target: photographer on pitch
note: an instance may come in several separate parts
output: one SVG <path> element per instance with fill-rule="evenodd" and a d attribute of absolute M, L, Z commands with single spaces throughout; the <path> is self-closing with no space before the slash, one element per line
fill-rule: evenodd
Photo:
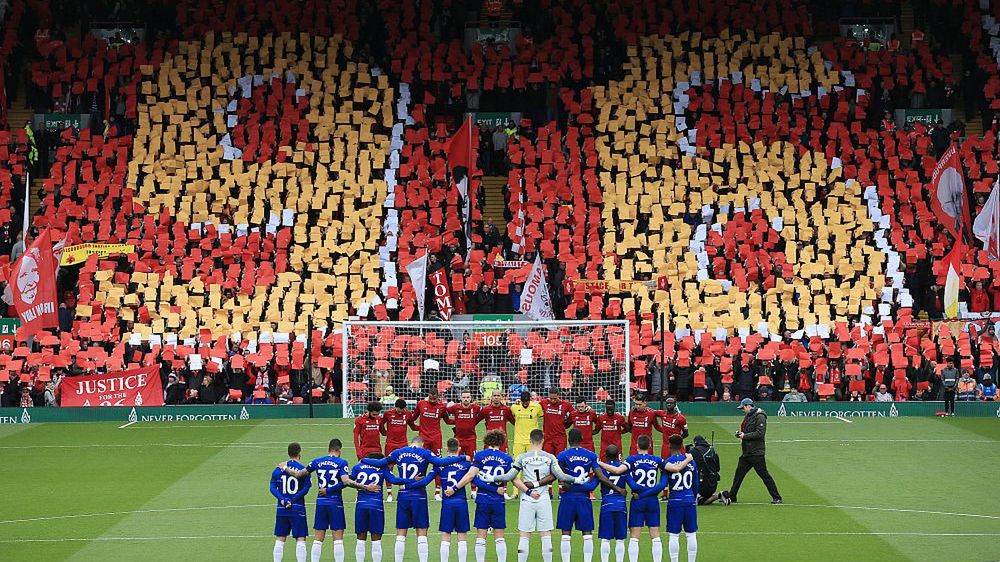
<path fill-rule="evenodd" d="M 700 480 L 698 491 L 698 505 L 707 505 L 716 502 L 722 496 L 716 491 L 720 480 L 720 460 L 714 447 L 702 435 L 696 435 L 692 444 L 687 447 L 687 451 L 691 454 L 697 467 Z"/>
<path fill-rule="evenodd" d="M 743 410 L 745 415 L 739 431 L 734 435 L 741 440 L 742 452 L 737 465 L 731 490 L 721 492 L 723 504 L 727 505 L 737 501 L 738 492 L 744 478 L 752 467 L 765 485 L 772 498 L 772 504 L 782 504 L 782 499 L 774 481 L 767 468 L 765 458 L 765 439 L 767 419 L 766 413 L 760 408 L 756 407 L 752 399 L 744 398 L 739 404 L 738 409 Z"/>

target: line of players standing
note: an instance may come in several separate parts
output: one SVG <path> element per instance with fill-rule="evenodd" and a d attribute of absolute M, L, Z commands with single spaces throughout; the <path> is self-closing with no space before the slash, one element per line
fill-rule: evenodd
<path fill-rule="evenodd" d="M 594 520 L 591 503 L 598 479 L 602 486 L 599 534 L 602 562 L 609 562 L 613 540 L 616 562 L 624 562 L 627 537 L 629 562 L 638 562 L 641 528 L 649 528 L 653 562 L 662 560 L 658 494 L 667 487 L 672 491 L 667 510 L 670 561 L 678 561 L 680 529 L 686 532 L 688 560 L 694 561 L 697 555 L 695 504 L 698 500 L 698 471 L 690 455 L 683 454 L 682 436 L 687 434 L 686 420 L 670 402 L 664 411 L 650 410 L 640 396 L 628 418 L 615 412 L 615 403 L 607 402 L 605 414 L 597 415 L 581 400 L 574 406 L 554 393 L 536 405 L 526 392 L 510 409 L 495 398 L 484 408 L 471 403 L 471 395 L 463 394 L 461 403 L 447 407 L 432 393 L 410 413 L 404 402 L 382 414 L 376 402 L 356 421 L 354 439 L 360 462 L 351 469 L 341 455 L 342 444 L 338 438 L 330 442 L 329 455 L 301 465 L 301 447 L 295 442 L 288 447 L 289 460 L 272 471 L 271 492 L 278 500 L 275 529 L 274 561 L 281 561 L 288 533 L 296 538 L 296 560 L 305 562 L 307 526 L 304 497 L 311 487 L 310 474 L 316 472 L 318 488 L 311 561 L 319 562 L 327 530 L 332 531 L 335 562 L 344 562 L 343 534 L 346 527 L 342 494 L 344 486 L 358 489 L 355 519 L 357 538 L 355 560 L 365 562 L 370 534 L 372 562 L 381 562 L 384 525 L 383 485 L 400 485 L 396 522 L 395 562 L 403 562 L 408 528 L 416 529 L 419 562 L 427 562 L 429 519 L 426 488 L 433 480 L 446 482 L 439 527 L 441 562 L 449 562 L 451 541 L 454 533 L 459 562 L 466 562 L 469 518 L 465 487 L 476 486 L 476 562 L 485 562 L 487 534 L 493 530 L 497 560 L 506 560 L 506 486 L 511 479 L 521 492 L 519 562 L 527 562 L 531 532 L 540 532 L 543 562 L 552 562 L 552 525 L 550 483 L 560 479 L 563 486 L 557 527 L 563 532 L 560 548 L 562 562 L 571 560 L 571 535 L 574 527 L 583 533 L 583 562 L 592 561 Z M 621 433 L 632 431 L 632 455 L 621 463 Z M 476 425 L 486 421 L 485 449 L 466 457 L 476 449 Z M 653 456 L 652 429 L 664 434 L 663 457 Z M 455 425 L 455 437 L 441 448 L 441 421 Z M 514 458 L 506 454 L 508 423 L 515 423 Z M 593 451 L 593 433 L 600 433 L 604 462 Z M 627 513 L 625 483 L 632 489 L 631 513 Z M 417 430 L 421 435 L 406 443 L 406 428 Z M 388 437 L 384 456 L 379 443 L 382 435 Z M 546 431 L 536 429 L 541 417 Z M 431 452 L 447 452 L 447 457 L 438 457 Z"/>

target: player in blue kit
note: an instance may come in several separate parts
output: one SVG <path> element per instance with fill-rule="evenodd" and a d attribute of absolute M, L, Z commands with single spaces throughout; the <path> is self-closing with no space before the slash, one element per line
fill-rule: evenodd
<path fill-rule="evenodd" d="M 494 430 L 486 433 L 483 441 L 486 448 L 476 453 L 472 466 L 465 475 L 456 485 L 446 487 L 445 497 L 453 496 L 468 483 L 473 482 L 478 488 L 476 499 L 476 509 L 474 525 L 477 530 L 477 538 L 475 546 L 475 557 L 477 562 L 486 562 L 486 536 L 490 528 L 494 530 L 495 546 L 497 560 L 503 561 L 507 560 L 507 550 L 504 535 L 506 525 L 505 494 L 506 482 L 499 485 L 491 483 L 492 479 L 509 471 L 514 460 L 498 448 L 506 441 L 506 436 L 502 431 Z M 479 477 L 480 473 L 491 480 L 488 482 Z"/>
<path fill-rule="evenodd" d="M 273 551 L 273 561 L 280 562 L 283 557 L 285 541 L 290 533 L 296 540 L 296 562 L 306 562 L 306 541 L 308 534 L 308 525 L 304 498 L 312 485 L 309 477 L 297 478 L 287 475 L 279 468 L 275 468 L 272 472 L 270 480 L 270 492 L 277 500 L 276 519 L 274 533 L 276 540 Z M 303 465 L 299 462 L 301 457 L 301 445 L 294 441 L 287 448 L 288 459 L 287 465 L 294 469 L 304 469 Z"/>
<path fill-rule="evenodd" d="M 598 537 L 601 541 L 600 551 L 601 555 L 601 562 L 609 562 L 611 550 L 611 541 L 615 540 L 615 554 L 616 562 L 624 562 L 625 552 L 625 542 L 628 533 L 626 501 L 624 495 L 619 491 L 603 483 L 601 487 L 602 492 L 601 505 L 598 529 Z M 620 452 L 616 445 L 609 445 L 605 451 L 605 461 L 612 466 L 621 466 Z M 613 475 L 604 471 L 609 480 L 620 487 L 626 482 L 623 475 Z"/>
<path fill-rule="evenodd" d="M 335 562 L 344 562 L 345 556 L 343 538 L 346 523 L 342 491 L 346 486 L 371 491 L 379 491 L 376 486 L 362 486 L 350 479 L 348 462 L 341 457 L 342 442 L 335 438 L 329 442 L 328 455 L 314 459 L 303 469 L 293 469 L 285 462 L 278 466 L 285 474 L 298 478 L 305 478 L 312 473 L 316 473 L 317 477 L 318 494 L 314 522 L 315 535 L 311 550 L 311 562 L 319 562 L 327 530 L 332 530 Z"/>
<path fill-rule="evenodd" d="M 398 506 L 396 512 L 396 522 L 397 534 L 395 546 L 395 562 L 403 562 L 408 529 L 415 529 L 417 536 L 417 553 L 419 562 L 427 562 L 429 551 L 427 536 L 429 525 L 428 500 L 425 487 L 427 483 L 420 485 L 416 481 L 422 481 L 428 475 L 430 466 L 443 466 L 466 459 L 463 455 L 441 459 L 424 447 L 424 439 L 418 436 L 411 439 L 409 446 L 393 450 L 386 458 L 375 461 L 364 458 L 363 463 L 379 466 L 395 465 L 399 476 L 412 482 L 398 494 Z"/>
<path fill-rule="evenodd" d="M 692 462 L 678 472 L 669 474 L 668 488 L 669 492 L 667 513 L 668 550 L 671 562 L 678 562 L 680 547 L 679 535 L 683 527 L 686 538 L 688 557 L 688 562 L 696 562 L 698 546 L 696 534 L 697 528 L 697 491 L 699 484 L 698 466 Z M 679 463 L 686 458 L 682 453 L 683 441 L 681 435 L 672 435 L 669 440 L 670 456 L 666 459 L 666 463 Z"/>
<path fill-rule="evenodd" d="M 467 534 L 470 529 L 468 505 L 464 488 L 460 488 L 452 495 L 443 498 L 439 524 L 439 529 L 441 533 L 440 556 L 440 562 L 448 562 L 450 557 L 451 538 L 453 533 L 457 535 L 457 552 L 458 562 L 467 562 Z M 436 470 L 445 488 L 455 486 L 465 477 L 472 465 L 468 460 L 463 460 L 440 468 Z M 453 457 L 459 454 L 461 446 L 457 439 L 452 438 L 447 441 L 446 446 L 448 455 Z"/>
<path fill-rule="evenodd" d="M 631 536 L 628 547 L 629 562 L 638 562 L 639 552 L 639 540 L 643 526 L 647 527 L 651 538 L 652 562 L 662 562 L 662 543 L 660 537 L 660 506 L 656 495 L 667 486 L 667 478 L 661 478 L 661 471 L 670 472 L 679 472 L 691 462 L 691 455 L 686 455 L 681 463 L 669 463 L 660 457 L 650 454 L 651 439 L 643 434 L 636 439 L 638 454 L 629 456 L 622 465 L 616 466 L 601 462 L 600 466 L 610 474 L 622 474 L 633 491 L 633 496 L 628 517 Z"/>
<path fill-rule="evenodd" d="M 599 481 L 611 486 L 615 486 L 598 467 L 599 458 L 594 452 L 581 447 L 583 439 L 579 429 L 573 428 L 568 433 L 569 448 L 559 454 L 557 458 L 560 466 L 564 472 L 571 476 L 580 477 L 588 476 L 587 482 L 580 484 L 574 483 L 564 487 L 561 493 L 556 525 L 563 533 L 560 548 L 561 562 L 570 562 L 571 554 L 571 535 L 574 527 L 583 533 L 583 562 L 591 562 L 593 555 L 593 541 L 594 519 L 590 496 Z M 589 478 L 592 472 L 595 478 Z"/>
<path fill-rule="evenodd" d="M 365 488 L 359 489 L 355 512 L 355 521 L 357 538 L 356 557 L 356 562 L 364 562 L 366 554 L 366 540 L 371 533 L 372 545 L 371 549 L 373 562 L 382 562 L 382 549 L 381 540 L 384 529 L 383 483 L 387 482 L 398 485 L 406 485 L 416 481 L 398 478 L 390 472 L 388 468 L 360 462 L 351 469 L 350 478 Z M 378 460 L 383 458 L 382 453 L 371 452 L 363 460 Z M 375 487 L 374 492 L 368 487 Z"/>

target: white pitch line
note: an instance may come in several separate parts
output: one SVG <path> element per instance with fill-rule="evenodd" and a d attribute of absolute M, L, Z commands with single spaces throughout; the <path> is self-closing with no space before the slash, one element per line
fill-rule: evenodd
<path fill-rule="evenodd" d="M 135 421 L 132 421 L 118 427 L 118 429 L 121 429 L 126 428 L 138 422 Z"/>
<path fill-rule="evenodd" d="M 698 530 L 699 534 L 704 535 L 733 536 L 757 536 L 761 535 L 772 536 L 901 536 L 918 538 L 923 537 L 933 538 L 942 537 L 964 538 L 973 537 L 1000 537 L 1000 533 L 972 533 L 958 532 L 952 533 L 944 532 L 940 533 L 859 531 L 852 532 L 836 531 L 710 531 Z M 0 539 L 0 544 L 44 543 L 70 542 L 133 542 L 156 541 L 176 541 L 273 539 L 273 535 L 209 535 L 207 536 L 171 536 L 149 537 L 101 537 L 87 538 L 83 537 L 65 538 L 38 538 Z M 437 535 L 441 533 L 431 530 L 428 535 Z M 382 541 L 389 541 L 387 534 Z"/>
<path fill-rule="evenodd" d="M 826 508 L 852 510 L 877 511 L 882 512 L 909 513 L 977 518 L 996 520 L 1000 520 L 1000 516 L 936 511 L 899 508 L 890 508 L 863 506 L 848 506 L 836 505 L 783 503 L 782 505 L 791 507 L 810 508 Z M 756 503 L 752 502 L 744 505 L 765 506 L 770 506 L 770 503 Z"/>
<path fill-rule="evenodd" d="M 113 512 L 74 514 L 11 520 L 0 520 L 0 525 L 7 524 L 95 517 L 143 514 L 168 513 L 195 511 L 239 509 L 262 508 L 274 508 L 274 502 L 265 504 L 234 505 L 226 506 L 209 506 L 174 508 L 147 509 Z M 897 508 L 885 508 L 879 507 L 784 503 L 784 507 L 860 510 L 947 516 L 977 518 L 981 519 L 1000 520 L 1000 515 L 989 515 Z M 738 502 L 736 506 L 765 506 L 769 509 L 782 509 L 782 507 L 773 506 L 769 503 L 747 502 Z M 353 505 L 357 501 L 344 499 L 344 505 Z M 805 532 L 790 532 L 787 534 L 809 534 Z M 749 532 L 746 534 L 761 534 L 757 532 Z M 559 498 L 554 498 L 552 502 L 558 502 Z M 591 500 L 596 503 L 601 500 Z"/>
<path fill-rule="evenodd" d="M 835 418 L 839 420 L 850 424 L 854 422 L 853 421 L 841 416 L 835 416 Z"/>

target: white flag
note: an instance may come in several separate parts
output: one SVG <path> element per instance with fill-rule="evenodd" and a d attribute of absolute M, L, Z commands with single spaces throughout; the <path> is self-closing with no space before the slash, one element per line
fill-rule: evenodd
<path fill-rule="evenodd" d="M 983 242 L 985 249 L 992 260 L 1000 259 L 1000 178 L 995 182 L 989 198 L 973 223 L 973 232 L 976 237 Z"/>
<path fill-rule="evenodd" d="M 550 297 L 544 271 L 541 260 L 540 255 L 536 254 L 536 259 L 522 291 L 519 308 L 520 312 L 535 320 L 551 320 L 555 318 L 552 309 Z"/>
<path fill-rule="evenodd" d="M 424 319 L 428 257 L 426 251 L 422 257 L 415 260 L 406 266 L 406 269 L 416 293 L 417 306 L 420 320 Z"/>

